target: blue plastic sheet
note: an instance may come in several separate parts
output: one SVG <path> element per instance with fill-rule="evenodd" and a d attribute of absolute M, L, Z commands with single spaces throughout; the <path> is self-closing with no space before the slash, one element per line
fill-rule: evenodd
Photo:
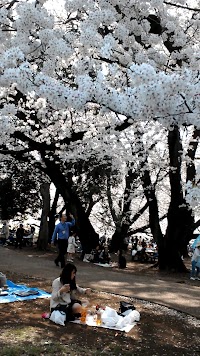
<path fill-rule="evenodd" d="M 51 294 L 37 288 L 31 288 L 21 284 L 19 285 L 15 284 L 9 280 L 7 280 L 8 290 L 7 289 L 8 295 L 4 295 L 6 296 L 0 294 L 0 303 L 7 303 L 19 301 L 30 300 L 40 298 L 50 298 Z M 25 296 L 22 297 L 22 296 L 17 295 L 17 293 L 24 292 L 30 292 L 31 294 L 31 291 L 36 292 L 37 290 L 38 294 L 36 294 Z"/>

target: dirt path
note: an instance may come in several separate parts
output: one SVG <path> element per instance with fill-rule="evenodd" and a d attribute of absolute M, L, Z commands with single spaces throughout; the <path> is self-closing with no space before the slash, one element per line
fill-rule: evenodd
<path fill-rule="evenodd" d="M 78 269 L 77 281 L 82 286 L 87 286 L 97 290 L 123 295 L 146 300 L 164 305 L 184 312 L 194 316 L 200 319 L 200 281 L 190 281 L 188 276 L 172 275 L 162 274 L 155 271 L 134 270 L 132 263 L 128 263 L 128 267 L 124 272 L 113 268 L 105 268 L 86 263 L 76 259 L 75 263 Z M 59 275 L 61 269 L 54 265 L 53 261 L 55 257 L 55 252 L 50 252 L 42 254 L 34 250 L 25 249 L 20 251 L 4 247 L 0 247 L 0 271 L 5 273 L 11 271 L 30 276 L 43 278 L 48 280 L 48 284 Z"/>

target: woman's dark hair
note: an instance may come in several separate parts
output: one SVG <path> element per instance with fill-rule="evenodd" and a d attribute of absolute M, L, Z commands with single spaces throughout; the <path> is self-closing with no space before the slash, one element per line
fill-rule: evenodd
<path fill-rule="evenodd" d="M 66 284 L 70 284 L 70 290 L 72 290 L 77 289 L 76 284 L 75 276 L 72 281 L 71 279 L 71 275 L 72 271 L 78 272 L 77 271 L 77 269 L 75 265 L 71 263 L 67 263 L 63 269 L 60 275 L 60 280 L 63 285 Z"/>

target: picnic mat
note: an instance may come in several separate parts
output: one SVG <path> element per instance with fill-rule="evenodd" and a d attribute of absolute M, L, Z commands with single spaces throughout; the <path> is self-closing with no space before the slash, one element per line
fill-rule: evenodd
<path fill-rule="evenodd" d="M 106 264 L 100 263 L 92 263 L 95 265 L 103 267 L 111 267 L 111 268 L 116 266 L 118 264 L 111 263 L 113 264 L 104 263 Z"/>
<path fill-rule="evenodd" d="M 97 325 L 93 315 L 87 315 L 85 324 L 89 326 L 105 328 L 114 330 L 119 331 L 127 332 L 127 333 L 138 323 L 136 322 L 140 320 L 140 314 L 137 310 L 128 309 L 119 315 L 115 310 L 109 307 L 105 307 L 105 308 L 101 313 L 101 324 Z M 72 322 L 79 324 L 82 324 L 80 320 L 76 320 Z"/>
<path fill-rule="evenodd" d="M 120 328 L 115 326 L 109 326 L 102 323 L 101 325 L 96 325 L 96 324 L 92 319 L 94 318 L 88 318 L 86 321 L 85 325 L 96 327 L 110 329 L 118 331 L 120 331 L 128 333 L 137 323 L 135 322 L 131 324 L 129 324 L 125 326 Z M 76 321 L 71 321 L 72 323 L 79 324 L 83 325 L 83 323 L 82 324 L 80 320 L 74 320 Z"/>
<path fill-rule="evenodd" d="M 2 293 L 0 293 L 0 303 L 6 303 L 19 301 L 30 300 L 40 298 L 50 298 L 51 294 L 37 288 L 31 288 L 21 284 L 19 285 L 15 284 L 9 280 L 7 280 L 8 289 L 6 291 L 2 291 Z"/>

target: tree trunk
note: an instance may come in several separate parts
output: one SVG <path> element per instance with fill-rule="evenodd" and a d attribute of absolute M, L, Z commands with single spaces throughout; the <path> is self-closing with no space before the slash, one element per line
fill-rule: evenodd
<path fill-rule="evenodd" d="M 50 207 L 50 184 L 48 183 L 43 183 L 41 186 L 40 190 L 43 202 L 41 218 L 40 228 L 38 240 L 37 245 L 38 243 L 38 248 L 42 250 L 46 250 L 48 243 L 48 218 Z"/>
<path fill-rule="evenodd" d="M 118 251 L 119 249 L 123 249 L 123 241 L 125 237 L 128 237 L 128 231 L 132 222 L 131 221 L 131 210 L 130 208 L 131 204 L 130 193 L 132 190 L 132 186 L 134 182 L 134 180 L 138 177 L 137 173 L 132 171 L 132 165 L 129 170 L 125 180 L 124 201 L 120 215 L 117 216 L 113 207 L 112 201 L 111 194 L 108 194 L 108 200 L 112 217 L 116 227 L 115 233 L 113 234 L 111 244 L 111 249 L 114 251 Z M 111 190 L 108 186 L 107 193 Z"/>
<path fill-rule="evenodd" d="M 69 212 L 72 212 L 76 218 L 76 223 L 77 233 L 80 239 L 82 246 L 84 246 L 85 250 L 90 252 L 90 251 L 98 245 L 99 241 L 99 236 L 95 231 L 81 203 L 79 198 L 75 192 L 73 191 L 71 187 L 65 186 L 65 190 L 63 192 L 63 198 L 68 200 L 66 201 L 68 201 Z"/>
<path fill-rule="evenodd" d="M 140 146 L 140 151 L 138 156 L 140 160 L 141 168 L 141 180 L 145 196 L 148 204 L 149 210 L 149 225 L 153 238 L 156 242 L 158 247 L 158 255 L 159 255 L 158 259 L 159 269 L 165 269 L 166 260 L 165 247 L 165 243 L 161 229 L 160 225 L 158 205 L 155 190 L 155 186 L 152 184 L 150 174 L 148 167 L 148 160 L 143 143 L 141 136 L 142 136 L 142 131 L 141 129 L 136 132 L 138 142 Z M 153 149 L 153 144 L 152 147 Z"/>
<path fill-rule="evenodd" d="M 181 181 L 181 158 L 182 146 L 180 138 L 179 129 L 176 125 L 172 132 L 170 129 L 168 136 L 169 155 L 170 161 L 170 168 L 169 175 L 171 190 L 171 199 L 169 208 L 168 213 L 168 225 L 166 233 L 166 266 L 170 269 L 175 271 L 184 272 L 186 271 L 186 268 L 181 257 L 183 256 L 184 242 L 188 229 L 191 225 L 191 212 L 188 207 L 183 196 Z"/>
<path fill-rule="evenodd" d="M 141 177 L 143 189 L 144 189 L 144 193 L 148 203 L 149 209 L 149 225 L 153 238 L 156 242 L 158 247 L 158 259 L 159 269 L 163 269 L 165 268 L 166 260 L 165 247 L 165 243 L 163 235 L 160 226 L 159 217 L 159 213 L 157 200 L 155 192 L 155 188 L 152 183 L 151 180 L 149 171 L 145 168 L 144 172 Z"/>
<path fill-rule="evenodd" d="M 99 236 L 95 231 L 85 211 L 79 198 L 76 193 L 70 185 L 60 170 L 58 165 L 57 165 L 52 161 L 47 160 L 43 158 L 45 162 L 47 168 L 46 173 L 50 178 L 53 183 L 57 189 L 59 194 L 63 197 L 65 203 L 68 208 L 67 211 L 72 213 L 75 216 L 77 232 L 81 242 L 86 248 L 88 250 L 92 248 L 96 247 L 99 241 Z"/>
<path fill-rule="evenodd" d="M 48 231 L 48 243 L 50 243 L 52 238 L 53 233 L 55 228 L 55 217 L 57 209 L 57 205 L 59 196 L 58 190 L 56 189 L 55 195 L 53 203 L 49 212 L 49 216 Z"/>
<path fill-rule="evenodd" d="M 116 252 L 120 249 L 122 248 L 122 224 L 120 220 L 117 223 L 115 220 L 115 231 L 112 237 L 111 244 L 110 249 L 111 247 L 111 252 Z"/>

